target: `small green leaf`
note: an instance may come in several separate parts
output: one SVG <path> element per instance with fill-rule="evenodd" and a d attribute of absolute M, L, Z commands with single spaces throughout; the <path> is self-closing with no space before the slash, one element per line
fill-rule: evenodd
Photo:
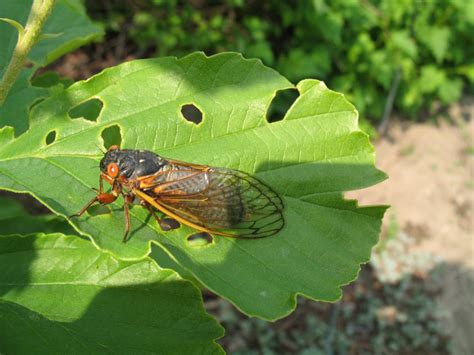
<path fill-rule="evenodd" d="M 124 227 L 123 202 L 121 198 L 102 214 L 87 215 L 72 221 L 79 230 L 92 237 L 98 247 L 124 259 L 141 259 L 149 253 L 151 240 L 158 243 L 172 259 L 208 288 L 230 300 L 246 313 L 269 319 L 281 318 L 295 308 L 297 293 L 317 300 L 336 301 L 341 295 L 340 287 L 356 278 L 361 263 L 369 261 L 371 248 L 377 240 L 384 207 L 359 208 L 355 202 L 343 200 L 343 192 L 370 186 L 383 180 L 386 176 L 374 167 L 374 151 L 366 134 L 358 129 L 356 109 L 340 94 L 329 90 L 318 80 L 305 80 L 296 85 L 300 95 L 283 120 L 269 124 L 265 119 L 268 108 L 277 91 L 295 87 L 283 77 L 256 60 L 246 60 L 232 52 L 209 57 L 197 52 L 181 59 L 169 58 L 133 61 L 105 71 L 87 81 L 77 83 L 38 105 L 32 111 L 32 129 L 16 139 L 11 139 L 8 131 L 0 135 L 5 142 L 0 148 L 0 188 L 31 193 L 55 212 L 64 216 L 73 214 L 96 194 L 92 189 L 98 185 L 100 150 L 103 131 L 115 127 L 121 135 L 122 148 L 149 149 L 166 157 L 197 163 L 238 169 L 253 174 L 271 187 L 284 198 L 286 226 L 278 235 L 259 240 L 237 240 L 215 237 L 213 243 L 200 247 L 190 246 L 187 239 L 195 230 L 185 227 L 164 233 L 141 206 L 131 208 L 132 228 L 129 243 L 121 243 Z M 103 107 L 95 122 L 68 116 L 70 109 L 93 98 L 103 101 Z M 182 105 L 195 104 L 204 114 L 199 126 L 181 117 Z M 54 143 L 46 146 L 45 138 L 53 128 L 58 135 Z"/>
<path fill-rule="evenodd" d="M 17 135 L 27 130 L 28 126 L 28 119 L 29 107 L 37 101 L 49 94 L 47 89 L 36 87 L 32 87 L 29 80 L 31 76 L 34 72 L 34 68 L 28 68 L 23 70 L 10 90 L 6 99 L 2 105 L 0 105 L 0 128 L 6 126 L 14 127 Z"/>
<path fill-rule="evenodd" d="M 18 33 L 18 39 L 19 41 L 22 37 L 24 32 L 24 28 L 21 24 L 14 20 L 6 18 L 0 18 L 0 21 L 6 22 L 12 26 L 17 29 Z"/>
<path fill-rule="evenodd" d="M 85 13 L 83 4 L 78 0 L 58 0 L 55 6 L 43 29 L 42 33 L 47 35 L 54 34 L 55 38 L 51 38 L 47 41 L 41 41 L 35 45 L 30 53 L 29 58 L 32 62 L 39 66 L 44 66 L 60 56 L 93 40 L 97 40 L 101 37 L 103 32 L 101 28 L 90 20 Z M 14 22 L 19 26 L 23 27 L 22 24 L 26 23 L 31 7 L 32 0 L 4 1 L 0 6 L 0 13 L 5 17 Z M 0 26 L 0 42 L 3 46 L 0 52 L 0 68 L 3 68 L 9 60 L 14 47 L 16 43 L 16 34 L 7 27 Z"/>
<path fill-rule="evenodd" d="M 457 73 L 464 76 L 472 83 L 474 83 L 474 64 L 466 64 L 468 65 L 463 65 L 456 68 L 456 73 Z"/>
<path fill-rule="evenodd" d="M 400 30 L 402 31 L 395 31 L 392 33 L 390 38 L 393 46 L 412 59 L 417 59 L 418 55 L 418 49 L 416 43 L 410 35 L 408 31 Z"/>
<path fill-rule="evenodd" d="M 309 54 L 299 49 L 292 50 L 286 55 L 282 55 L 278 64 L 278 69 L 291 80 L 297 81 L 307 77 L 325 77 L 331 68 L 330 52 L 324 46 L 315 46 Z"/>
<path fill-rule="evenodd" d="M 446 80 L 445 83 L 438 88 L 439 97 L 444 104 L 449 104 L 458 101 L 461 97 L 462 93 L 463 83 L 461 79 L 457 78 L 456 79 Z"/>
<path fill-rule="evenodd" d="M 198 290 L 190 283 L 183 280 L 173 271 L 159 268 L 154 261 L 148 258 L 135 263 L 120 261 L 105 253 L 101 253 L 89 242 L 76 237 L 57 234 L 44 235 L 0 237 L 0 266 L 2 270 L 0 277 L 0 352 L 5 353 L 151 353 L 157 352 L 169 354 L 202 353 L 211 354 L 224 353 L 214 340 L 222 335 L 222 328 L 204 310 Z"/>
<path fill-rule="evenodd" d="M 439 88 L 445 84 L 446 80 L 446 73 L 442 70 L 433 65 L 426 65 L 421 68 L 421 72 L 420 76 L 417 81 L 418 86 L 419 90 L 423 93 L 431 93 L 436 92 Z"/>
<path fill-rule="evenodd" d="M 48 40 L 39 41 L 30 52 L 28 58 L 34 65 L 34 67 L 24 69 L 9 93 L 4 103 L 0 107 L 0 128 L 7 125 L 15 128 L 16 135 L 23 133 L 28 127 L 28 112 L 31 105 L 40 98 L 48 96 L 49 91 L 31 86 L 29 80 L 38 67 L 48 64 L 64 54 L 101 37 L 103 32 L 101 28 L 91 22 L 85 13 L 82 3 L 78 0 L 58 0 L 43 29 L 44 36 L 49 36 Z M 32 2 L 31 0 L 21 0 L 17 1 L 6 1 L 0 2 L 0 14 L 19 25 L 26 23 Z M 17 41 L 17 35 L 13 29 L 0 21 L 0 41 L 1 45 L 0 56 L 0 78 L 11 57 Z M 49 34 L 55 34 L 52 38 Z"/>
<path fill-rule="evenodd" d="M 446 27 L 428 26 L 418 26 L 415 34 L 420 40 L 431 52 L 436 60 L 437 63 L 441 63 L 446 55 L 449 45 L 450 33 L 450 29 Z"/>

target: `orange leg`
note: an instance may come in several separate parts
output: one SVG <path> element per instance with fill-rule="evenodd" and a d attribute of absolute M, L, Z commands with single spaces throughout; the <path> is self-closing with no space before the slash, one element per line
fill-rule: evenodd
<path fill-rule="evenodd" d="M 118 195 L 121 191 L 121 186 L 118 184 L 114 184 L 110 179 L 106 179 L 101 173 L 99 180 L 99 189 L 98 194 L 85 205 L 80 211 L 68 217 L 78 217 L 82 215 L 92 205 L 97 202 L 103 204 L 109 204 L 113 202 L 117 199 Z M 105 179 L 113 185 L 112 193 L 103 193 L 103 180 Z"/>

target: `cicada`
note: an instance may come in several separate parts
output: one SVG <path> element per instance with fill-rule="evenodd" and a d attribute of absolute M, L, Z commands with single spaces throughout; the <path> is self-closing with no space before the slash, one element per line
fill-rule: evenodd
<path fill-rule="evenodd" d="M 121 195 L 124 201 L 125 227 L 123 241 L 126 242 L 130 229 L 130 219 L 129 206 L 137 199 L 156 219 L 162 230 L 167 231 L 181 223 L 202 232 L 220 236 L 240 238 L 260 238 L 270 236 L 280 231 L 284 227 L 283 206 L 282 199 L 270 187 L 246 173 L 236 170 L 188 163 L 165 158 L 150 151 L 143 150 L 121 149 L 117 146 L 111 146 L 100 162 L 99 189 L 97 195 L 82 208 L 75 216 L 80 216 L 94 203 L 111 204 Z M 111 185 L 111 192 L 104 192 L 103 181 Z M 160 212 L 168 218 L 160 218 L 156 212 Z"/>

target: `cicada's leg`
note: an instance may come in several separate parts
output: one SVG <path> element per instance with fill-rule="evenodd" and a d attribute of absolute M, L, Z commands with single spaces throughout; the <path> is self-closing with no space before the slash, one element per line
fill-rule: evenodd
<path fill-rule="evenodd" d="M 125 228 L 124 232 L 123 243 L 127 243 L 127 237 L 129 233 L 131 224 L 130 222 L 129 205 L 129 204 L 133 203 L 135 196 L 132 194 L 125 194 L 123 195 L 124 199 L 124 204 L 125 224 Z"/>
<path fill-rule="evenodd" d="M 156 213 L 152 206 L 151 206 L 145 201 L 141 200 L 140 202 L 142 206 L 146 207 L 150 213 L 155 219 L 163 231 L 167 231 L 178 228 L 180 227 L 180 223 L 174 219 L 170 218 L 159 218 Z"/>
<path fill-rule="evenodd" d="M 84 214 L 87 209 L 95 203 L 98 202 L 102 204 L 109 204 L 113 202 L 117 199 L 118 195 L 121 190 L 121 186 L 117 184 L 113 188 L 112 193 L 103 193 L 103 176 L 101 175 L 99 179 L 99 189 L 98 194 L 87 203 L 80 211 L 68 217 L 70 218 L 75 217 L 79 217 Z"/>

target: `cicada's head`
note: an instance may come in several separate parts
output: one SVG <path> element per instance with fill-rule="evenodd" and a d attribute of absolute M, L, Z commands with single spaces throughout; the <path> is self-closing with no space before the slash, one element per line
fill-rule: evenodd
<path fill-rule="evenodd" d="M 156 173 L 166 162 L 163 158 L 152 152 L 144 150 L 140 150 L 120 149 L 119 147 L 114 145 L 109 148 L 100 162 L 100 168 L 101 172 L 112 180 L 114 180 L 119 177 L 127 179 L 131 179 Z"/>
<path fill-rule="evenodd" d="M 128 150 L 122 150 L 117 146 L 113 144 L 108 150 L 100 162 L 100 169 L 103 174 L 107 176 L 112 180 L 114 180 L 120 176 L 128 178 L 133 172 L 135 165 L 133 157 Z"/>
<path fill-rule="evenodd" d="M 102 173 L 108 176 L 113 179 L 114 179 L 118 176 L 120 172 L 119 163 L 119 156 L 120 148 L 116 145 L 110 147 L 103 157 L 100 162 L 100 169 Z"/>

